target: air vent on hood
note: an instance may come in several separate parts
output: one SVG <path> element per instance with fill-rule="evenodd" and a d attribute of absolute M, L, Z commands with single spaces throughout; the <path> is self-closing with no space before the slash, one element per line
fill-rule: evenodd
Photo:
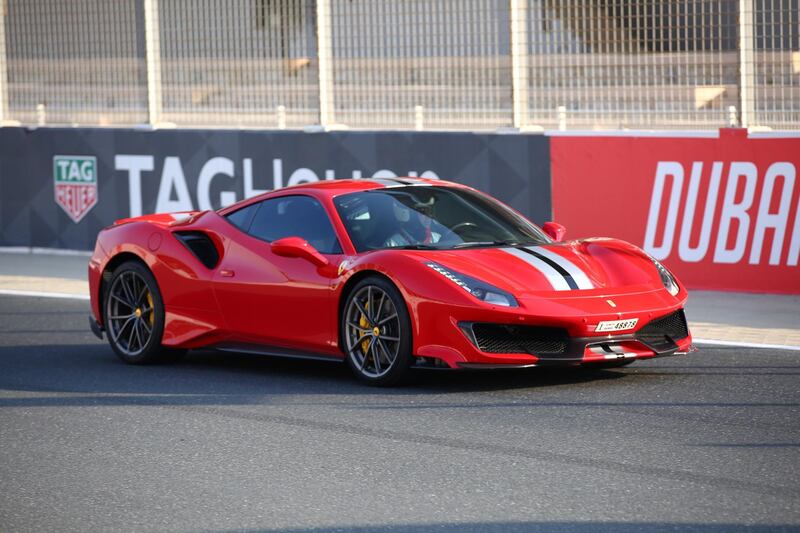
<path fill-rule="evenodd" d="M 203 265 L 210 269 L 214 268 L 219 263 L 219 252 L 211 239 L 207 234 L 197 231 L 181 231 L 173 233 L 193 254 Z"/>

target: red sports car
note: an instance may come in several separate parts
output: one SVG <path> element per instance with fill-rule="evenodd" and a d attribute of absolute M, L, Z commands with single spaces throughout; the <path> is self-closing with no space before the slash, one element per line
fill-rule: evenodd
<path fill-rule="evenodd" d="M 145 363 L 177 357 L 189 349 L 203 347 L 286 356 L 345 360 L 359 378 L 374 384 L 395 384 L 412 366 L 454 368 L 507 368 L 543 365 L 590 365 L 619 366 L 641 359 L 689 353 L 691 340 L 683 310 L 688 293 L 665 267 L 630 243 L 603 238 L 563 241 L 564 227 L 548 222 L 541 229 L 512 209 L 468 186 L 436 180 L 397 178 L 327 181 L 275 190 L 216 211 L 150 215 L 121 220 L 100 232 L 89 267 L 92 308 L 91 327 L 100 338 L 104 331 L 114 352 L 127 363 Z"/>

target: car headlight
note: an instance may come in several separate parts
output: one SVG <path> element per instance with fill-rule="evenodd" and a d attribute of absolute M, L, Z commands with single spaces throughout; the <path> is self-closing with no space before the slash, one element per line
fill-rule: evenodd
<path fill-rule="evenodd" d="M 515 298 L 508 292 L 476 279 L 454 271 L 435 262 L 426 262 L 425 264 L 429 267 L 454 283 L 476 298 L 489 304 L 510 307 L 517 307 L 518 304 Z"/>
<path fill-rule="evenodd" d="M 662 265 L 659 261 L 654 258 L 650 257 L 655 266 L 658 271 L 661 280 L 664 286 L 671 295 L 673 296 L 677 295 L 679 291 L 679 287 L 674 277 L 667 268 Z"/>

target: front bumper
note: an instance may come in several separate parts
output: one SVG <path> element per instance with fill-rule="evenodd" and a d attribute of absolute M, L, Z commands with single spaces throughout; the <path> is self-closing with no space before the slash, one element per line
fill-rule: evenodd
<path fill-rule="evenodd" d="M 512 368 L 538 366 L 570 366 L 680 355 L 692 352 L 692 341 L 682 310 L 685 298 L 680 300 L 657 293 L 637 295 L 637 300 L 614 297 L 620 304 L 637 303 L 636 308 L 632 305 L 620 305 L 615 312 L 598 311 L 596 298 L 573 299 L 566 304 L 562 301 L 550 306 L 541 305 L 543 313 L 527 313 L 524 308 L 491 308 L 459 307 L 431 302 L 418 305 L 414 349 L 415 355 L 441 361 L 451 368 Z M 594 330 L 600 321 L 628 319 L 638 318 L 636 329 L 617 333 L 599 333 Z M 474 324 L 507 329 L 506 337 L 497 342 L 487 343 L 476 337 L 473 331 Z M 673 317 L 672 325 L 682 321 L 684 332 L 669 330 L 669 335 L 661 335 L 653 329 L 652 324 L 663 324 L 667 317 Z M 546 334 L 542 342 L 535 342 L 524 336 L 528 330 L 556 331 L 560 333 Z M 550 310 L 562 313 L 545 313 Z"/>
<path fill-rule="evenodd" d="M 461 362 L 457 364 L 458 368 L 477 369 L 527 368 L 549 366 L 570 366 L 589 365 L 601 363 L 626 361 L 685 355 L 695 351 L 691 344 L 691 339 L 687 338 L 680 341 L 680 345 L 686 346 L 685 350 L 678 347 L 672 350 L 662 351 L 656 351 L 634 340 L 623 338 L 612 338 L 606 342 L 598 343 L 592 339 L 571 339 L 575 349 L 562 356 L 556 357 L 536 356 L 536 362 L 526 364 L 510 363 L 481 363 Z"/>

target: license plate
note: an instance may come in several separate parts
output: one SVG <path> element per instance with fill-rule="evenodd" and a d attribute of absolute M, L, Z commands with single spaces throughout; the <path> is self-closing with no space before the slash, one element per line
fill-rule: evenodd
<path fill-rule="evenodd" d="M 638 318 L 630 319 L 611 321 L 602 321 L 597 324 L 595 331 L 598 332 L 611 332 L 629 330 L 634 328 L 638 322 Z"/>

